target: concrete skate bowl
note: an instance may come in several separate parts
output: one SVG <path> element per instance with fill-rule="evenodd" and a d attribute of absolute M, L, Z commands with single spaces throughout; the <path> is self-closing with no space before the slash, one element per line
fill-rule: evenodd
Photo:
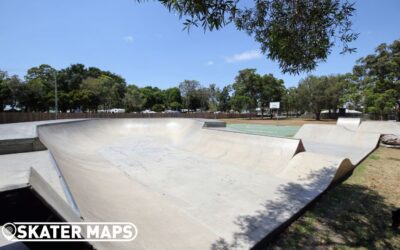
<path fill-rule="evenodd" d="M 260 247 L 333 183 L 352 171 L 353 166 L 373 151 L 379 141 L 379 134 L 372 133 L 368 134 L 351 131 L 336 125 L 324 128 L 303 126 L 294 139 L 269 137 L 225 131 L 219 127 L 222 123 L 208 123 L 202 120 L 180 119 L 106 119 L 81 121 L 71 123 L 42 125 L 38 127 L 39 138 L 52 154 L 85 221 L 118 221 L 134 223 L 138 229 L 138 237 L 132 242 L 98 242 L 94 245 L 100 249 L 246 249 Z M 329 140 L 322 136 L 312 136 L 312 134 L 327 133 L 337 140 Z M 351 136 L 350 140 L 338 139 L 340 136 Z M 303 136 L 306 143 L 302 143 Z"/>

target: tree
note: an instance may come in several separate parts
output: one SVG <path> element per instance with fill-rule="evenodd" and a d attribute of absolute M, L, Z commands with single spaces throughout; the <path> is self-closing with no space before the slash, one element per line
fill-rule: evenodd
<path fill-rule="evenodd" d="M 298 113 L 298 112 L 302 110 L 300 104 L 299 106 L 299 102 L 298 91 L 296 87 L 291 87 L 287 89 L 286 89 L 283 96 L 282 97 L 282 109 L 286 111 L 287 118 L 288 116 L 289 118 L 289 113 L 292 112 L 293 112 L 296 114 L 296 118 Z"/>
<path fill-rule="evenodd" d="M 123 103 L 122 100 L 125 94 L 126 90 L 126 83 L 125 79 L 118 75 L 110 72 L 108 71 L 102 71 L 101 74 L 102 76 L 106 76 L 110 79 L 108 87 L 111 88 L 115 91 L 114 95 L 114 99 L 112 100 L 112 104 L 114 108 L 118 108 L 123 107 Z"/>
<path fill-rule="evenodd" d="M 362 110 L 364 97 L 363 96 L 363 92 L 361 88 L 361 86 L 357 81 L 356 77 L 352 74 L 348 73 L 350 74 L 346 74 L 346 83 L 344 91 L 342 96 L 340 96 L 340 103 L 344 105 L 346 107 L 350 109 L 358 110 Z"/>
<path fill-rule="evenodd" d="M 232 104 L 237 112 L 243 110 L 237 110 L 241 107 L 251 112 L 254 111 L 257 106 L 260 94 L 259 91 L 259 87 L 261 79 L 261 76 L 257 74 L 255 69 L 245 69 L 239 71 L 239 74 L 235 77 L 235 81 L 232 85 L 234 92 L 232 100 Z"/>
<path fill-rule="evenodd" d="M 214 112 L 218 110 L 218 98 L 220 91 L 220 89 L 213 83 L 214 84 L 210 84 L 207 90 L 208 90 L 208 94 L 209 98 L 208 102 L 209 110 L 210 111 Z"/>
<path fill-rule="evenodd" d="M 177 111 L 181 109 L 182 107 L 182 103 L 180 102 L 171 102 L 169 108 L 170 106 L 170 109 Z"/>
<path fill-rule="evenodd" d="M 231 105 L 230 99 L 231 101 L 230 92 L 232 91 L 232 87 L 229 85 L 225 86 L 224 86 L 222 90 L 217 94 L 218 110 L 224 112 L 230 111 Z"/>
<path fill-rule="evenodd" d="M 10 77 L 8 76 L 7 72 L 3 71 L 0 71 L 0 98 L 1 110 L 2 112 L 5 106 L 6 105 L 10 105 L 13 107 L 15 107 L 19 105 L 19 100 L 23 99 L 22 98 L 23 92 L 23 88 L 22 81 L 17 77 L 19 76 L 14 75 Z"/>
<path fill-rule="evenodd" d="M 242 96 L 248 98 L 242 98 L 236 99 L 235 103 L 241 103 L 246 102 L 246 106 L 250 111 L 254 111 L 255 108 L 259 107 L 261 111 L 261 115 L 263 119 L 265 109 L 269 107 L 269 103 L 273 101 L 280 101 L 284 93 L 285 88 L 283 80 L 277 79 L 271 74 L 267 74 L 263 76 L 257 74 L 255 69 L 246 69 L 239 71 L 239 73 L 237 77 L 236 75 L 235 82 L 233 85 L 234 92 L 234 96 Z"/>
<path fill-rule="evenodd" d="M 326 88 L 324 79 L 314 76 L 308 76 L 308 77 L 300 81 L 298 88 L 298 94 L 299 100 L 302 106 L 306 107 L 307 110 L 312 112 L 315 114 L 316 120 L 320 120 L 320 115 L 323 108 L 326 108 L 327 101 L 327 97 L 325 91 Z"/>
<path fill-rule="evenodd" d="M 155 87 L 147 86 L 145 87 L 140 89 L 140 91 L 144 100 L 143 108 L 148 109 L 152 109 L 154 105 L 159 104 L 163 104 L 164 102 L 164 96 L 162 92 L 159 88 Z"/>
<path fill-rule="evenodd" d="M 342 75 L 338 74 L 339 75 L 331 75 L 322 78 L 325 82 L 326 107 L 328 108 L 330 119 L 331 117 L 331 112 L 336 113 L 337 108 L 341 107 L 346 106 L 350 100 L 345 100 L 345 94 L 348 93 L 351 88 L 351 82 L 352 74 L 346 74 Z"/>
<path fill-rule="evenodd" d="M 396 106 L 396 98 L 399 94 L 393 89 L 389 89 L 378 93 L 371 89 L 367 88 L 364 92 L 364 97 L 365 111 L 374 115 L 378 115 L 380 120 L 384 119 L 385 115 L 387 115 L 393 112 Z"/>
<path fill-rule="evenodd" d="M 87 89 L 77 89 L 79 90 L 74 90 L 69 93 L 69 99 L 70 97 L 69 103 L 70 103 L 72 107 L 74 107 L 76 111 L 81 111 L 85 112 L 85 111 L 89 110 L 97 111 L 99 101 L 98 97 L 94 92 Z"/>
<path fill-rule="evenodd" d="M 358 107 L 359 103 L 359 100 L 354 93 L 354 82 L 352 74 L 337 74 L 339 75 L 319 76 L 321 77 L 310 76 L 305 79 L 301 80 L 297 88 L 293 87 L 287 89 L 285 94 L 282 99 L 283 103 L 283 109 L 288 113 L 293 110 L 296 114 L 308 111 L 313 112 L 317 120 L 319 120 L 322 109 L 328 109 L 330 118 L 331 116 L 331 112 L 335 113 L 338 108 L 346 106 Z"/>
<path fill-rule="evenodd" d="M 80 99 L 81 95 L 77 92 L 81 87 L 87 77 L 88 79 L 87 70 L 83 64 L 73 64 L 68 67 L 57 72 L 57 77 L 59 108 L 62 112 L 66 112 L 68 110 L 72 111 L 76 108 L 81 108 L 85 101 Z"/>
<path fill-rule="evenodd" d="M 0 69 L 0 97 L 1 111 L 3 111 L 4 107 L 7 103 L 7 98 L 8 100 L 9 96 L 10 91 L 7 85 L 7 81 L 8 75 L 6 71 L 1 71 Z"/>
<path fill-rule="evenodd" d="M 254 107 L 254 99 L 251 98 L 247 96 L 241 95 L 235 95 L 231 98 L 230 103 L 231 107 L 236 111 L 238 112 L 242 112 L 243 110 L 247 111 Z"/>
<path fill-rule="evenodd" d="M 81 84 L 79 89 L 74 89 L 67 94 L 71 97 L 70 108 L 78 108 L 84 111 L 88 108 L 95 111 L 99 108 L 104 109 L 109 109 L 117 107 L 122 107 L 121 100 L 122 99 L 118 92 L 118 90 L 114 83 L 113 79 L 110 77 L 102 74 L 97 78 L 89 77 L 84 79 Z"/>
<path fill-rule="evenodd" d="M 214 99 L 215 97 L 210 96 L 212 95 L 210 88 L 202 87 L 200 89 L 194 92 L 195 96 L 194 99 L 198 99 L 198 101 L 199 105 L 195 106 L 191 106 L 191 109 L 196 110 L 199 108 L 200 109 L 203 111 L 209 110 L 210 108 L 210 101 Z M 213 111 L 215 111 L 215 107 L 211 107 L 213 108 Z M 214 93 L 213 93 L 214 95 L 216 94 Z"/>
<path fill-rule="evenodd" d="M 164 91 L 165 101 L 165 106 L 170 109 L 174 110 L 178 110 L 181 108 L 182 104 L 182 98 L 181 93 L 179 88 L 175 87 L 171 88 L 169 88 Z"/>
<path fill-rule="evenodd" d="M 93 75 L 93 77 L 90 76 L 83 80 L 82 85 L 81 83 L 80 91 L 84 92 L 87 97 L 83 98 L 85 100 L 82 100 L 81 105 L 85 106 L 89 108 L 89 110 L 97 111 L 98 108 L 101 104 L 104 108 L 106 101 L 107 95 L 109 91 L 103 86 L 104 82 L 104 80 L 103 82 L 100 74 L 96 79 Z M 75 102 L 75 105 L 79 105 L 79 104 Z"/>
<path fill-rule="evenodd" d="M 288 73 L 295 73 L 314 70 L 319 61 L 325 61 L 336 41 L 340 41 L 343 45 L 343 53 L 356 51 L 348 45 L 357 38 L 358 34 L 351 32 L 352 23 L 351 18 L 355 10 L 354 4 L 344 0 L 255 0 L 253 7 L 238 0 L 229 0 L 225 1 L 217 0 L 203 1 L 181 0 L 158 0 L 172 12 L 177 13 L 180 18 L 185 18 L 184 25 L 188 30 L 193 26 L 200 25 L 206 30 L 220 29 L 229 23 L 233 22 L 238 30 L 244 31 L 251 36 L 260 44 L 261 50 L 269 58 L 278 62 L 283 72 Z"/>
<path fill-rule="evenodd" d="M 115 108 L 119 108 L 123 107 L 123 105 L 122 100 L 125 94 L 125 86 L 126 88 L 125 80 L 122 81 L 119 77 L 115 77 L 115 75 L 109 74 L 105 73 L 107 74 L 103 74 L 97 79 L 99 80 L 102 87 L 103 103 L 103 107 L 107 109 Z"/>
<path fill-rule="evenodd" d="M 142 110 L 143 105 L 145 101 L 138 87 L 134 85 L 129 85 L 127 88 L 124 99 L 123 100 L 125 107 L 126 111 L 129 112 L 138 112 Z"/>
<path fill-rule="evenodd" d="M 165 110 L 165 108 L 163 104 L 158 103 L 156 104 L 152 107 L 152 110 L 156 112 L 161 112 Z"/>
<path fill-rule="evenodd" d="M 0 70 L 0 101 L 3 109 L 5 104 L 18 105 L 24 105 L 27 111 L 38 111 L 43 112 L 47 111 L 54 106 L 55 101 L 54 84 L 57 77 L 59 108 L 62 112 L 68 111 L 73 112 L 77 110 L 85 111 L 90 110 L 97 111 L 98 108 L 106 109 L 115 108 L 122 108 L 125 104 L 124 99 L 126 91 L 126 81 L 120 76 L 108 71 L 103 71 L 97 68 L 93 67 L 86 68 L 83 64 L 73 64 L 66 68 L 59 71 L 46 64 L 42 64 L 37 67 L 28 68 L 24 83 L 16 76 L 9 77 L 6 72 Z M 163 103 L 163 95 L 158 88 L 158 100 L 150 106 L 152 106 L 157 102 Z"/>
<path fill-rule="evenodd" d="M 199 82 L 195 80 L 185 80 L 179 84 L 179 88 L 183 98 L 184 103 L 184 107 L 188 109 L 188 111 L 191 110 L 195 110 L 201 107 L 202 103 L 202 92 L 199 90 L 202 88 Z"/>
<path fill-rule="evenodd" d="M 400 120 L 400 44 L 400 40 L 395 40 L 391 45 L 383 44 L 380 45 L 376 48 L 375 53 L 359 59 L 353 69 L 353 73 L 357 78 L 359 88 L 363 93 L 365 99 L 364 104 L 365 111 L 373 114 L 374 115 L 379 115 L 381 119 L 385 116 L 396 111 L 397 119 Z"/>
<path fill-rule="evenodd" d="M 68 67 L 59 71 L 57 75 L 57 81 L 59 88 L 59 102 L 60 108 L 63 112 L 70 110 L 80 109 L 84 111 L 90 107 L 90 109 L 97 109 L 99 105 L 101 109 L 120 108 L 124 106 L 122 99 L 124 98 L 126 85 L 125 79 L 115 74 L 108 71 L 103 71 L 97 68 L 93 67 L 86 68 L 83 64 L 73 64 Z"/>
<path fill-rule="evenodd" d="M 25 95 L 23 102 L 26 107 L 28 111 L 48 111 L 50 107 L 55 107 L 55 82 L 56 78 L 57 70 L 46 64 L 42 64 L 37 67 L 33 67 L 28 70 L 25 79 L 24 93 Z"/>
<path fill-rule="evenodd" d="M 81 84 L 82 84 L 83 80 L 87 78 L 87 70 L 86 70 L 84 65 L 82 64 L 73 64 L 68 67 L 59 71 L 57 75 L 57 79 L 59 90 L 63 92 L 68 93 L 73 90 L 79 89 Z"/>
<path fill-rule="evenodd" d="M 284 96 L 285 88 L 283 80 L 275 78 L 272 74 L 268 74 L 263 76 L 262 76 L 259 82 L 259 86 L 257 86 L 259 94 L 258 93 L 259 99 L 258 101 L 261 112 L 261 118 L 263 118 L 264 113 L 265 109 L 269 107 L 269 103 L 272 102 L 281 101 L 283 94 Z"/>

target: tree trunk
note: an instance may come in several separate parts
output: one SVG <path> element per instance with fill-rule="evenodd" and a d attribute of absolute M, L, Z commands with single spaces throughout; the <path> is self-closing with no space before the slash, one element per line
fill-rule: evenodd
<path fill-rule="evenodd" d="M 316 120 L 319 121 L 320 119 L 320 112 L 315 112 Z"/>
<path fill-rule="evenodd" d="M 400 108 L 398 108 L 397 112 L 397 116 L 396 119 L 399 123 L 400 121 Z"/>

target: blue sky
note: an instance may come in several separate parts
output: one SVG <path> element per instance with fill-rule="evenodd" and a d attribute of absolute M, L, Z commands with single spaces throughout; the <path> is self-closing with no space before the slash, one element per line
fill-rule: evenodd
<path fill-rule="evenodd" d="M 281 73 L 277 63 L 269 60 L 259 54 L 258 45 L 252 38 L 236 30 L 232 24 L 219 31 L 205 32 L 201 29 L 192 29 L 190 33 L 183 31 L 182 21 L 156 1 L 150 1 L 139 4 L 132 0 L 70 0 L 66 1 L 42 0 L 0 0 L 0 69 L 23 76 L 28 68 L 45 63 L 59 69 L 74 63 L 81 63 L 117 73 L 126 79 L 128 83 L 143 86 L 150 85 L 165 88 L 177 85 L 185 79 L 197 79 L 204 85 L 215 82 L 219 87 L 232 83 L 237 72 L 244 68 L 256 68 L 259 73 L 271 73 L 284 80 L 287 87 L 297 85 L 298 81 L 307 75 L 285 75 Z M 354 17 L 354 31 L 360 33 L 360 38 L 352 44 L 359 50 L 355 54 L 339 55 L 340 49 L 336 47 L 326 62 L 322 63 L 311 73 L 318 75 L 350 72 L 356 59 L 371 53 L 377 45 L 383 42 L 389 43 L 400 38 L 400 0 L 357 0 L 356 5 L 357 11 Z"/>

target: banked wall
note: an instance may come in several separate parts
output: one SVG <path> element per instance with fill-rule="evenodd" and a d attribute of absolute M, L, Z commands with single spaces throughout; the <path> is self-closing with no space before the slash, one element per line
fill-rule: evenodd
<path fill-rule="evenodd" d="M 365 133 L 356 128 L 351 130 L 339 125 L 304 125 L 293 139 L 269 137 L 230 132 L 219 129 L 205 128 L 203 120 L 181 119 L 111 119 L 107 120 L 91 120 L 65 124 L 52 124 L 39 127 L 38 132 L 40 139 L 53 155 L 67 183 L 85 221 L 128 221 L 137 225 L 139 232 L 137 239 L 127 243 L 101 243 L 99 248 L 128 249 L 205 249 L 226 247 L 236 249 L 247 249 L 256 245 L 296 214 L 337 180 L 351 172 L 354 167 L 376 147 L 380 135 L 377 131 Z"/>

